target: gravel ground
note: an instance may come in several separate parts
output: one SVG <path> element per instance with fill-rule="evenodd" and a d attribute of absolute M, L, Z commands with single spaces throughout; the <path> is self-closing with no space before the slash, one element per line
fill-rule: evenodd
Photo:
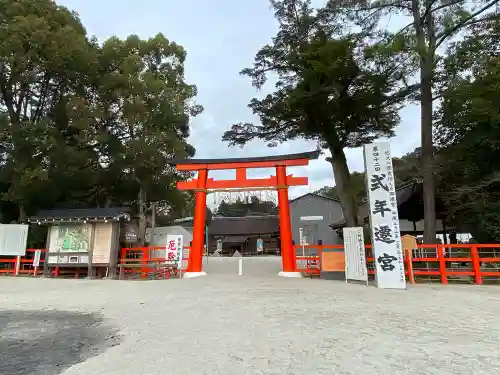
<path fill-rule="evenodd" d="M 499 374 L 500 287 L 417 285 L 406 291 L 391 291 L 333 281 L 279 278 L 274 275 L 277 260 L 258 261 L 244 260 L 244 276 L 237 277 L 237 260 L 210 260 L 207 269 L 210 276 L 189 280 L 147 281 L 115 281 L 0 278 L 0 323 L 3 327 L 0 338 L 0 363 L 8 363 L 0 368 L 2 374 L 128 375 L 147 374 L 217 375 L 284 374 L 306 375 L 330 374 L 426 374 Z M 216 271 L 233 267 L 234 273 Z M 28 340 L 14 344 L 21 337 Z"/>

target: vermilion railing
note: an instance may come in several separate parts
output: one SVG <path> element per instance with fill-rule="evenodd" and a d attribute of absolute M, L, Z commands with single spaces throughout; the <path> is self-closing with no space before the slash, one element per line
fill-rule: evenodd
<path fill-rule="evenodd" d="M 500 283 L 500 244 L 433 244 L 429 245 L 418 245 L 416 249 L 406 249 L 404 253 L 405 270 L 408 281 L 413 283 L 424 277 L 437 278 L 441 283 L 448 284 L 453 278 L 468 277 L 476 284 L 482 284 L 487 279 L 493 279 Z M 43 267 L 46 253 L 46 249 L 27 249 L 25 257 L 0 257 L 0 274 L 9 275 L 38 275 Z M 125 269 L 125 272 L 139 272 L 144 278 L 149 270 L 146 265 L 153 263 L 160 263 L 168 261 L 164 256 L 156 256 L 164 253 L 166 247 L 138 247 L 136 248 L 121 248 L 119 261 L 122 265 L 138 263 L 145 264 L 145 268 L 133 269 Z M 315 250 L 315 255 L 296 256 L 297 263 L 302 263 L 296 267 L 298 271 L 314 274 L 320 274 L 321 253 L 325 249 L 343 249 L 343 245 L 309 245 L 304 248 L 310 254 L 311 250 Z M 371 245 L 366 245 L 366 252 L 367 266 L 369 275 L 375 275 L 375 268 Z M 33 266 L 33 259 L 37 250 L 41 250 L 41 257 L 38 268 Z M 184 247 L 184 254 L 183 261 L 188 261 L 189 247 Z M 302 245 L 294 246 L 296 253 L 301 253 Z M 56 271 L 53 276 L 59 276 Z M 186 271 L 183 266 L 182 272 Z"/>
<path fill-rule="evenodd" d="M 27 249 L 25 256 L 5 256 L 0 259 L 0 274 L 5 274 L 9 275 L 16 276 L 20 274 L 27 275 L 38 275 L 40 271 L 43 267 L 45 261 L 45 257 L 46 249 Z M 33 261 L 37 250 L 41 250 L 41 255 L 38 267 L 33 266 Z"/>
<path fill-rule="evenodd" d="M 139 273 L 142 278 L 146 278 L 150 270 L 147 266 L 149 264 L 160 263 L 164 263 L 168 261 L 165 256 L 157 256 L 160 254 L 166 254 L 165 250 L 165 246 L 152 246 L 148 247 L 121 248 L 119 262 L 124 268 L 124 273 Z M 188 261 L 189 257 L 189 246 L 185 246 L 184 248 L 182 261 Z M 146 265 L 142 268 L 136 269 L 131 268 L 127 269 L 126 264 L 139 264 L 137 263 Z M 188 269 L 183 267 L 178 271 L 184 272 Z"/>
<path fill-rule="evenodd" d="M 414 284 L 416 276 L 438 276 L 441 283 L 448 284 L 450 277 L 471 276 L 475 284 L 482 285 L 484 277 L 500 279 L 500 244 L 421 244 L 415 249 L 404 249 L 405 272 L 409 282 Z M 319 273 L 319 266 L 323 249 L 343 249 L 343 245 L 309 245 L 304 247 L 309 254 L 313 249 L 317 254 L 304 256 L 297 255 L 296 260 L 302 264 L 296 266 L 298 271 L 310 273 Z M 371 276 L 375 274 L 375 268 L 371 245 L 366 245 L 366 256 L 368 272 Z M 299 245 L 294 245 L 295 250 L 298 254 L 304 248 Z M 453 267 L 454 263 L 459 263 L 460 267 Z M 314 267 L 309 266 L 313 261 Z M 463 266 L 464 262 L 468 266 Z M 305 268 L 303 263 L 306 262 Z"/>

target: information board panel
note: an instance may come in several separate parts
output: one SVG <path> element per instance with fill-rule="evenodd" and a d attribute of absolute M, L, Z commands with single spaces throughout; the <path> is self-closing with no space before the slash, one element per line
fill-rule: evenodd
<path fill-rule="evenodd" d="M 344 249 L 345 259 L 345 264 L 346 280 L 351 280 L 368 282 L 368 277 L 363 231 L 363 227 L 350 227 L 348 228 L 343 228 Z"/>
<path fill-rule="evenodd" d="M 27 239 L 28 235 L 28 230 L 29 226 L 22 224 L 0 224 L 0 256 L 25 256 L 26 252 Z"/>

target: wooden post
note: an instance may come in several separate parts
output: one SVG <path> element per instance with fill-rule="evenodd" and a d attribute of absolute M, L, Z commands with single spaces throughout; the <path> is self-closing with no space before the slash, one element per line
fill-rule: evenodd
<path fill-rule="evenodd" d="M 53 226 L 49 226 L 47 232 L 47 236 L 45 249 L 46 249 L 44 257 L 43 273 L 43 277 L 47 277 L 52 276 L 49 267 L 49 260 L 50 246 L 51 233 Z"/>
<path fill-rule="evenodd" d="M 141 250 L 141 263 L 145 266 L 141 268 L 141 279 L 146 279 L 149 272 L 148 263 L 148 261 L 150 257 L 150 252 L 148 247 L 142 247 Z"/>
<path fill-rule="evenodd" d="M 483 283 L 481 272 L 479 255 L 478 253 L 478 249 L 476 245 L 472 245 L 470 252 L 472 260 L 472 264 L 474 273 L 475 284 L 480 285 L 484 284 Z"/>
<path fill-rule="evenodd" d="M 415 280 L 414 275 L 412 261 L 412 249 L 406 248 L 405 249 L 405 254 L 407 263 L 408 279 L 409 283 L 411 284 L 415 284 Z"/>
<path fill-rule="evenodd" d="M 439 261 L 440 275 L 442 284 L 448 284 L 447 274 L 446 269 L 446 262 L 444 256 L 444 252 L 443 245 L 441 244 L 437 244 L 437 252 Z"/>
<path fill-rule="evenodd" d="M 20 272 L 21 264 L 21 256 L 17 256 L 16 259 L 15 267 L 15 271 L 14 275 L 17 276 L 19 276 Z"/>
<path fill-rule="evenodd" d="M 91 231 L 88 255 L 87 276 L 88 280 L 93 278 L 93 252 L 95 233 L 96 227 L 96 223 L 92 223 L 91 230 Z"/>
<path fill-rule="evenodd" d="M 117 266 L 121 257 L 120 240 L 120 232 L 121 230 L 120 225 L 120 221 L 112 223 L 112 236 L 110 254 L 110 260 L 108 264 L 108 273 L 107 278 L 114 279 L 117 277 Z"/>

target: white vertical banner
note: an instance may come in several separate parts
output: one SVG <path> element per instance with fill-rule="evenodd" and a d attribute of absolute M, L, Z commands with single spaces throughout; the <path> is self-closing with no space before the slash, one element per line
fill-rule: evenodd
<path fill-rule="evenodd" d="M 400 234 L 399 221 L 393 169 L 389 142 L 379 142 L 364 146 L 364 157 L 368 198 L 370 223 L 372 236 L 373 254 L 375 261 L 377 287 L 387 289 L 405 289 L 406 285 L 404 265 Z"/>
<path fill-rule="evenodd" d="M 35 267 L 39 267 L 41 258 L 41 250 L 35 250 L 34 254 L 33 261 L 32 265 Z"/>
<path fill-rule="evenodd" d="M 166 255 L 165 257 L 167 262 L 176 263 L 178 267 L 182 267 L 183 255 L 183 250 L 184 246 L 183 241 L 183 235 L 175 235 L 169 234 L 167 236 Z"/>
<path fill-rule="evenodd" d="M 345 258 L 345 265 L 346 281 L 351 280 L 362 281 L 368 283 L 368 276 L 365 252 L 363 229 L 362 227 L 349 227 L 347 228 L 343 228 L 344 252 Z"/>
<path fill-rule="evenodd" d="M 304 233 L 304 229 L 303 228 L 299 228 L 299 239 L 300 245 L 304 246 L 308 244 L 307 243 L 306 237 Z"/>

